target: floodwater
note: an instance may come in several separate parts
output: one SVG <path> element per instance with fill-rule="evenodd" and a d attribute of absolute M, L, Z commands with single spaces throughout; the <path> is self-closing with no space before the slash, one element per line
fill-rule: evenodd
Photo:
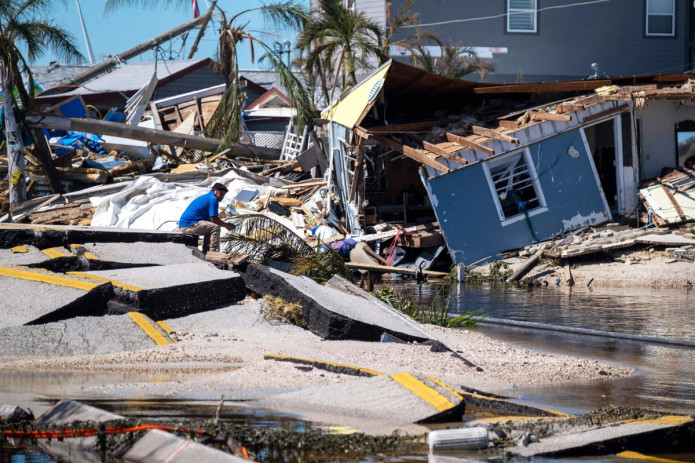
<path fill-rule="evenodd" d="M 524 387 L 514 391 L 525 403 L 553 408 L 568 413 L 580 413 L 608 405 L 641 407 L 647 409 L 695 414 L 695 349 L 638 341 L 518 328 L 482 323 L 476 329 L 485 334 L 533 350 L 580 356 L 621 364 L 637 369 L 637 374 L 628 378 L 592 381 L 581 383 Z M 468 311 L 482 310 L 491 318 L 536 322 L 551 325 L 581 328 L 670 339 L 695 341 L 695 290 L 683 290 L 643 288 L 568 288 L 548 287 L 542 288 L 496 287 L 473 285 L 461 285 L 452 289 L 449 311 L 452 316 Z M 404 285 L 407 292 L 427 304 L 440 292 L 437 285 Z"/>
<path fill-rule="evenodd" d="M 684 413 L 695 413 L 695 349 L 658 344 L 543 330 L 532 330 L 482 323 L 475 329 L 489 336 L 533 350 L 588 357 L 636 368 L 637 374 L 628 378 L 587 381 L 580 383 L 524 387 L 510 391 L 524 403 L 576 414 L 609 405 L 642 407 L 648 409 Z M 695 291 L 639 288 L 575 288 L 570 291 L 554 287 L 528 289 L 522 288 L 460 285 L 451 291 L 450 315 L 481 309 L 490 317 L 665 338 L 695 341 Z M 79 386 L 104 382 L 160 381 L 173 379 L 150 374 L 114 372 L 109 379 L 87 372 L 76 373 L 32 374 L 0 377 L 0 402 L 24 405 L 31 403 L 45 409 L 54 401 L 40 396 L 59 389 L 72 391 L 72 396 L 116 413 L 145 420 L 157 418 L 170 419 L 213 417 L 217 404 L 213 402 L 159 401 L 133 397 L 130 401 L 80 397 Z M 262 428 L 281 428 L 300 432 L 325 426 L 303 420 L 298 417 L 249 408 L 232 409 L 225 407 L 221 419 Z M 485 461 L 486 457 L 475 453 L 461 453 L 458 458 L 429 456 L 423 454 L 395 457 L 375 456 L 363 458 L 361 462 L 390 461 L 396 463 Z M 35 453 L 0 447 L 0 462 L 48 462 L 53 461 Z M 400 287 L 427 305 L 439 291 L 439 286 L 407 284 Z M 599 458 L 551 460 L 535 459 L 536 462 L 557 461 L 574 461 L 603 463 L 625 461 L 613 455 Z M 695 461 L 695 454 L 669 456 L 681 461 Z M 326 455 L 322 461 L 347 461 L 336 454 L 335 460 Z M 487 461 L 503 461 L 494 457 Z"/>

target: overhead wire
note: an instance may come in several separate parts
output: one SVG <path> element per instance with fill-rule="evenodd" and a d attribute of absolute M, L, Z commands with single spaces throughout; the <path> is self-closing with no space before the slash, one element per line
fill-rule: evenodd
<path fill-rule="evenodd" d="M 423 27 L 443 25 L 449 24 L 469 22 L 501 18 L 509 16 L 510 13 L 503 13 L 501 14 L 481 17 L 450 20 L 430 23 L 420 23 L 416 25 L 407 25 L 401 27 L 403 28 L 408 28 Z M 567 5 L 559 5 L 540 8 L 534 10 L 536 13 L 549 10 L 560 9 L 597 4 L 610 2 L 612 0 L 592 0 L 588 1 L 580 2 Z"/>

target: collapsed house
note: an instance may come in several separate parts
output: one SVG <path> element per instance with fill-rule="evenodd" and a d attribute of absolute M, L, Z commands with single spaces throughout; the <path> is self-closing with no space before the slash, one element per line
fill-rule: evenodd
<path fill-rule="evenodd" d="M 323 113 L 316 127 L 295 127 L 291 103 L 277 87 L 264 88 L 244 77 L 247 104 L 243 115 L 248 129 L 231 151 L 215 154 L 220 142 L 200 136 L 220 100 L 224 86 L 213 86 L 152 101 L 145 97 L 138 102 L 142 116 L 130 121 L 141 126 L 128 129 L 129 144 L 136 144 L 143 154 L 124 158 L 107 151 L 125 146 L 103 142 L 107 152 L 99 155 L 77 148 L 71 167 L 59 167 L 61 176 L 88 183 L 125 183 L 145 173 L 167 182 L 201 182 L 198 187 L 207 186 L 211 178 L 223 178 L 231 169 L 253 173 L 253 185 L 235 181 L 240 187 L 228 202 L 237 213 L 261 213 L 284 225 L 293 235 L 315 244 L 317 226 L 327 226 L 327 232 L 319 237 L 323 243 L 351 238 L 374 250 L 364 263 L 391 263 L 397 247 L 409 249 L 411 266 L 426 268 L 447 248 L 456 265 L 495 259 L 504 252 L 605 223 L 674 225 L 693 220 L 695 212 L 688 192 L 695 184 L 692 170 L 695 134 L 692 85 L 685 74 L 640 76 L 577 81 L 500 85 L 446 78 L 391 60 L 344 94 L 334 106 Z M 31 116 L 28 121 L 41 127 L 84 131 L 114 129 L 113 123 L 83 118 L 88 108 L 80 94 L 49 107 L 55 116 Z M 33 221 L 55 220 L 53 214 L 42 209 L 26 216 Z M 89 221 L 82 207 L 66 212 L 82 223 Z M 378 254 L 382 244 L 391 246 L 385 260 Z M 129 224 L 127 218 L 112 218 L 107 222 Z M 163 226 L 156 213 L 151 227 Z M 123 118 L 123 113 L 108 111 L 111 116 Z M 264 190 L 270 180 L 276 189 Z M 91 211 L 102 201 L 94 200 Z"/>
<path fill-rule="evenodd" d="M 691 155 L 684 144 L 693 134 L 695 115 L 695 92 L 687 74 L 641 76 L 593 80 L 523 84 L 495 85 L 448 79 L 393 61 L 387 63 L 345 95 L 326 114 L 338 195 L 343 203 L 346 223 L 352 233 L 362 233 L 365 223 L 383 218 L 390 207 L 402 207 L 405 223 L 429 214 L 422 209 L 429 209 L 438 222 L 454 263 L 468 264 L 497 257 L 502 252 L 549 239 L 580 228 L 618 220 L 635 225 L 644 223 L 639 195 L 640 181 L 660 175 L 664 169 L 687 166 Z M 381 181 L 378 166 L 383 166 L 389 178 Z"/>

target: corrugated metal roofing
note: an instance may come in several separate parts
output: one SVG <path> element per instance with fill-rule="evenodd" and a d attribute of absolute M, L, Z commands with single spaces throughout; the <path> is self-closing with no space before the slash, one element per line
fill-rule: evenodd
<path fill-rule="evenodd" d="M 75 75 L 84 70 L 89 68 L 89 66 L 78 66 L 58 65 L 56 66 L 30 66 L 30 67 L 34 80 L 40 84 L 45 89 L 51 88 L 60 82 Z"/>
<path fill-rule="evenodd" d="M 117 68 L 110 72 L 99 76 L 66 93 L 62 93 L 61 97 L 76 95 L 83 95 L 118 92 L 131 92 L 136 91 L 145 86 L 150 79 L 154 71 L 155 62 L 143 62 L 141 63 L 130 63 Z M 211 60 L 208 58 L 200 59 L 169 61 L 157 61 L 157 78 L 161 81 L 182 72 L 191 71 L 200 67 Z"/>

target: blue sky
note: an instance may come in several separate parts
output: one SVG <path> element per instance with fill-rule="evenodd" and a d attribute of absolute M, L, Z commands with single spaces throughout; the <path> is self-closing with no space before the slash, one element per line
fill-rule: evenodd
<path fill-rule="evenodd" d="M 166 9 L 161 7 L 152 9 L 125 7 L 106 16 L 103 13 L 105 0 L 79 0 L 96 63 L 102 61 L 110 54 L 117 54 L 169 30 L 193 18 L 189 0 L 181 0 L 185 5 L 185 9 Z M 57 11 L 51 12 L 50 18 L 72 34 L 85 58 L 88 57 L 78 16 L 76 0 L 65 0 L 64 6 L 56 0 Z M 294 32 L 280 31 L 272 31 L 260 14 L 245 14 L 246 21 L 250 21 L 246 29 L 254 35 L 263 31 L 274 32 L 273 36 L 267 35 L 262 37 L 266 43 L 281 42 L 294 36 Z M 165 45 L 159 53 L 160 59 L 186 58 L 197 31 L 189 35 L 183 52 L 181 37 Z M 217 44 L 217 27 L 213 29 L 208 27 L 195 58 L 208 57 L 214 58 Z M 217 4 L 229 13 L 233 14 L 262 4 L 261 0 L 219 0 Z M 260 68 L 258 63 L 252 65 L 248 43 L 244 42 L 239 51 L 240 69 Z M 130 60 L 134 62 L 154 60 L 154 51 L 152 50 Z M 33 64 L 45 65 L 57 58 L 50 52 Z M 202 14 L 206 11 L 210 0 L 197 0 Z M 263 53 L 256 49 L 256 59 Z M 307 8 L 310 0 L 303 0 Z"/>

